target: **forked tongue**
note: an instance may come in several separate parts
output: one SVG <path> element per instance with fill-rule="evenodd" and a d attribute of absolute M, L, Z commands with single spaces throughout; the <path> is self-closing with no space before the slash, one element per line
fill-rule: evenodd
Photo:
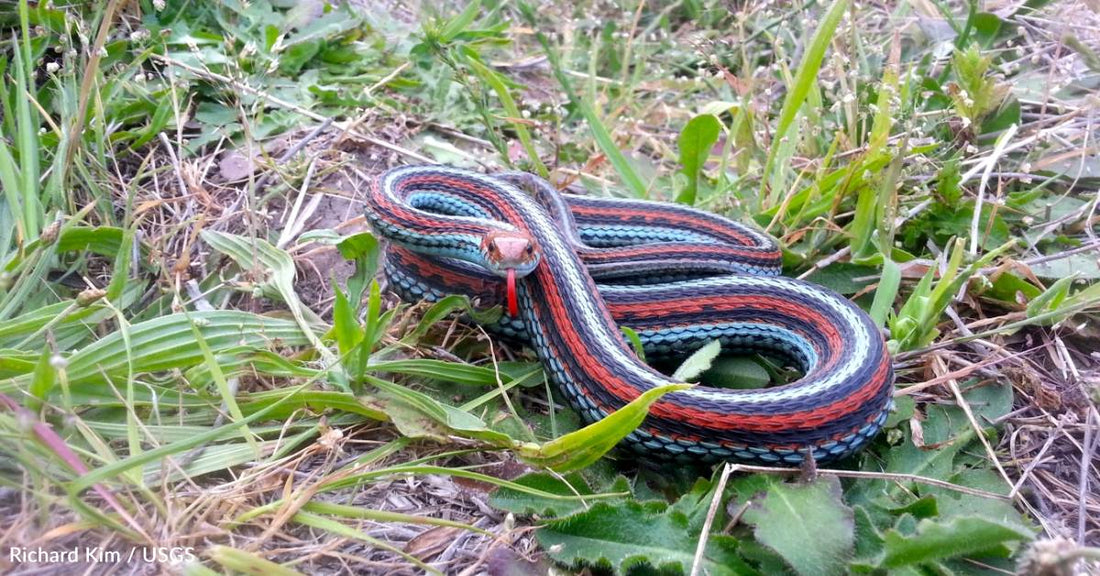
<path fill-rule="evenodd" d="M 509 316 L 518 316 L 518 305 L 516 287 L 516 283 L 515 268 L 507 268 L 507 303 Z"/>

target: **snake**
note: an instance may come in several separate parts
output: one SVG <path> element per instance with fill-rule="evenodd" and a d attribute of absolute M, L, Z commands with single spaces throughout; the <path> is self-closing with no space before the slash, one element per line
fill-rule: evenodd
<path fill-rule="evenodd" d="M 393 167 L 372 179 L 365 196 L 365 221 L 386 243 L 382 267 L 390 287 L 406 301 L 438 300 L 450 294 L 466 295 L 480 306 L 500 306 L 503 312 L 491 327 L 497 334 L 526 343 L 537 355 L 548 377 L 585 423 L 595 423 L 653 388 L 681 382 L 647 363 L 684 358 L 716 340 L 723 354 L 759 354 L 799 370 L 801 377 L 786 384 L 750 389 L 697 385 L 665 394 L 652 404 L 643 422 L 619 442 L 621 450 L 645 460 L 693 463 L 736 462 L 777 466 L 838 460 L 860 452 L 883 428 L 892 406 L 894 372 L 883 333 L 869 315 L 851 301 L 817 284 L 782 276 L 782 253 L 777 240 L 753 226 L 678 203 L 562 193 L 540 177 L 520 172 L 489 174 L 443 165 Z M 646 360 L 641 359 L 623 326 L 632 330 Z"/>

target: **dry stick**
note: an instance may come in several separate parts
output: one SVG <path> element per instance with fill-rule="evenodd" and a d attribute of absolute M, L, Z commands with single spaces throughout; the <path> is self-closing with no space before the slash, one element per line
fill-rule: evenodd
<path fill-rule="evenodd" d="M 1084 310 L 1099 305 L 1100 301 L 1089 300 L 1069 307 L 1064 310 L 1054 310 L 1040 314 L 1030 318 L 1025 317 L 1021 320 L 1008 323 L 995 328 L 975 333 L 969 336 L 962 336 L 947 340 L 919 349 L 897 354 L 894 362 L 899 362 L 958 344 L 1003 333 L 1004 332 L 1032 325 L 1047 319 L 1075 314 Z M 968 326 L 970 328 L 979 323 L 983 325 L 988 324 L 988 320 L 980 320 Z"/>
<path fill-rule="evenodd" d="M 978 244 L 978 229 L 981 218 L 981 213 L 986 189 L 990 175 L 996 163 L 1005 152 L 1006 145 L 1015 135 L 1018 129 L 1018 125 L 1014 123 L 997 140 L 994 149 L 985 164 L 985 168 L 981 179 L 973 216 L 971 224 L 970 253 L 976 256 Z"/>
<path fill-rule="evenodd" d="M 893 393 L 895 397 L 910 395 L 930 387 L 948 382 L 953 379 L 963 378 L 980 369 L 1024 356 L 1027 352 L 1026 351 L 1000 357 L 988 357 L 978 362 L 955 371 L 950 372 L 926 381 L 914 384 L 898 390 Z"/>
<path fill-rule="evenodd" d="M 69 140 L 66 150 L 66 165 L 71 165 L 73 156 L 82 136 L 91 91 L 96 78 L 95 72 L 98 68 L 102 55 L 107 53 L 104 49 L 114 20 L 114 16 L 118 6 L 121 2 L 117 0 L 110 0 L 103 14 L 94 44 L 91 49 L 89 58 L 84 70 L 84 76 L 81 83 L 80 93 L 77 112 L 73 119 Z"/>
<path fill-rule="evenodd" d="M 1025 482 L 1030 476 L 1032 472 L 1041 462 L 1043 457 L 1056 440 L 1060 431 L 1063 429 L 1064 423 L 1059 421 L 1056 429 L 1051 432 L 1044 444 L 1025 469 L 1018 480 L 1008 495 L 1014 499 Z"/>
<path fill-rule="evenodd" d="M 969 404 L 963 396 L 956 379 L 952 378 L 947 380 L 947 384 L 955 397 L 957 405 L 962 409 L 979 440 L 985 449 L 989 457 L 992 461 L 1011 491 L 1015 483 L 1010 479 L 983 431 L 982 427 L 977 421 L 971 409 Z M 941 357 L 938 354 L 933 360 L 937 367 L 943 370 L 948 370 Z"/>
<path fill-rule="evenodd" d="M 290 148 L 283 153 L 278 159 L 279 164 L 287 162 L 310 142 L 323 133 L 334 121 L 330 118 L 326 118 L 321 124 L 316 127 L 305 137 L 297 142 Z M 255 183 L 254 190 L 259 190 L 265 185 L 273 173 L 273 171 L 267 171 Z"/>
<path fill-rule="evenodd" d="M 850 254 L 851 249 L 850 245 L 845 247 L 831 255 L 818 261 L 808 270 L 796 278 L 800 279 L 804 279 L 813 273 L 830 265 Z"/>
<path fill-rule="evenodd" d="M 1100 421 L 1095 408 L 1090 407 L 1085 420 L 1085 436 L 1082 447 L 1082 456 L 1080 464 L 1078 490 L 1078 528 L 1077 541 L 1079 546 L 1085 546 L 1086 524 L 1086 496 L 1088 492 L 1089 476 L 1089 464 L 1100 440 L 1100 435 L 1095 434 L 1097 427 L 1100 427 Z"/>
<path fill-rule="evenodd" d="M 171 163 L 173 167 L 179 189 L 180 196 L 184 197 L 188 196 L 188 189 L 186 183 L 183 178 L 181 166 L 179 159 L 175 151 L 168 138 L 164 132 L 159 132 L 158 137 L 163 145 L 169 157 Z"/>
<path fill-rule="evenodd" d="M 306 213 L 302 213 L 303 204 L 316 170 L 317 162 L 316 158 L 310 162 L 301 186 L 289 212 L 284 219 L 283 223 L 284 227 L 276 243 L 276 248 L 283 249 L 297 235 L 314 210 L 318 201 L 323 198 L 323 194 L 315 194 L 310 202 L 312 209 L 307 208 Z"/>
<path fill-rule="evenodd" d="M 710 504 L 701 532 L 693 560 L 692 568 L 690 572 L 690 576 L 698 576 L 709 535 L 716 513 L 722 499 L 726 484 L 734 466 L 727 462 L 724 467 Z"/>
<path fill-rule="evenodd" d="M 1062 259 L 1078 254 L 1091 251 L 1100 251 L 1100 241 L 1094 241 L 1072 249 L 1063 251 L 1058 253 L 1019 261 L 1019 263 L 1029 266 L 1045 263 Z M 996 271 L 998 267 L 992 266 L 979 270 L 980 274 L 988 274 Z"/>
<path fill-rule="evenodd" d="M 970 336 L 974 334 L 966 325 L 952 304 L 945 308 L 945 312 L 955 325 L 958 331 L 964 336 Z M 979 339 L 977 339 L 970 343 L 972 348 L 980 354 L 995 354 L 999 353 L 1000 349 L 992 344 Z"/>
<path fill-rule="evenodd" d="M 331 119 L 247 85 L 221 74 L 197 68 L 166 56 L 153 54 L 154 58 L 172 66 L 181 68 L 199 76 L 228 84 L 244 92 L 263 98 L 271 103 L 296 112 L 302 115 L 321 122 Z M 389 150 L 421 162 L 435 164 L 433 160 L 420 154 L 402 147 L 347 128 L 337 124 L 337 128 L 369 143 Z"/>

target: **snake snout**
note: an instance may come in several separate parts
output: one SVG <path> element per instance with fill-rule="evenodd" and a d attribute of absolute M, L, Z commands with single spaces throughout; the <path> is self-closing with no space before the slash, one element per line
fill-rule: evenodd
<path fill-rule="evenodd" d="M 511 269 L 517 277 L 522 277 L 533 271 L 539 260 L 540 254 L 534 239 L 527 235 L 521 233 L 499 232 L 493 232 L 486 235 L 482 243 L 482 249 L 490 269 L 497 275 L 504 276 L 508 274 Z"/>

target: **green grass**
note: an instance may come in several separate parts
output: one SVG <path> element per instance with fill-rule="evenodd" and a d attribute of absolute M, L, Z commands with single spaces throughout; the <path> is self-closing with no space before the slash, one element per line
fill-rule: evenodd
<path fill-rule="evenodd" d="M 472 563 L 542 571 L 661 567 L 669 573 L 922 573 L 990 574 L 1094 561 L 1098 556 L 1095 452 L 1100 294 L 1096 205 L 1100 170 L 1095 137 L 1096 39 L 1081 28 L 1058 29 L 1050 12 L 983 13 L 976 2 L 835 2 L 762 5 L 713 1 L 447 2 L 426 12 L 280 1 L 28 3 L 0 5 L 0 355 L 0 512 L 12 521 L 4 546 L 189 548 L 188 573 L 356 571 L 460 573 Z M 581 428 L 528 352 L 491 339 L 459 319 L 494 317 L 457 296 L 432 305 L 402 305 L 377 282 L 379 244 L 356 219 L 366 181 L 391 165 L 424 161 L 534 172 L 588 193 L 680 201 L 761 225 L 783 241 L 785 273 L 827 286 L 859 302 L 887 332 L 898 378 L 896 405 L 885 431 L 865 452 L 808 482 L 797 470 L 648 470 L 605 451 L 638 423 L 650 397 L 593 427 Z M 724 357 L 725 377 L 782 379 L 782 366 Z M 820 527 L 828 538 L 787 530 L 801 519 Z"/>

